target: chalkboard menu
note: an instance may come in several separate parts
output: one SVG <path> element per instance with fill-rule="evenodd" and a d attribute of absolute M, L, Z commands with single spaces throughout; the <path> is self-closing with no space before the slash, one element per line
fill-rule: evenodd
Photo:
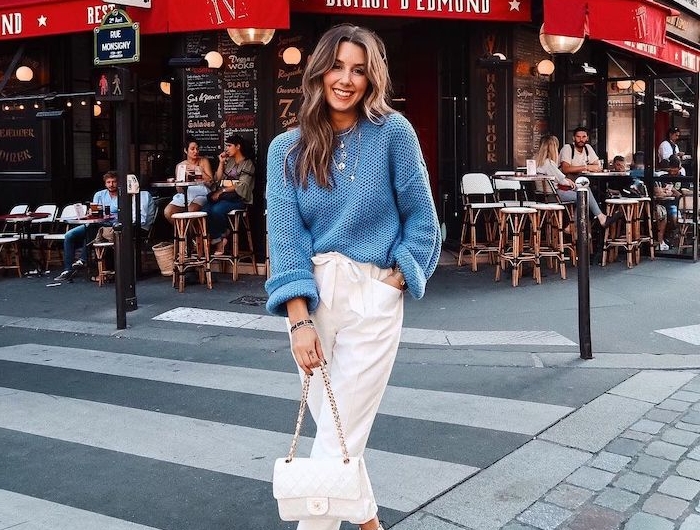
<path fill-rule="evenodd" d="M 516 58 L 514 66 L 513 99 L 514 161 L 516 166 L 525 166 L 526 159 L 534 158 L 539 146 L 541 136 L 549 131 L 549 79 L 532 74 L 532 70 L 538 62 L 549 57 L 541 48 L 537 33 L 522 29 L 515 29 L 514 34 L 514 47 Z"/>
<path fill-rule="evenodd" d="M 225 138 L 233 134 L 240 134 L 254 145 L 257 153 L 258 135 L 257 119 L 258 103 L 258 58 L 256 49 L 236 46 L 225 32 L 187 35 L 186 52 L 188 56 L 204 56 L 208 51 L 217 50 L 222 56 L 224 61 L 221 69 L 199 68 L 188 68 L 185 72 L 185 134 L 198 140 L 201 153 L 216 163 L 216 159 L 222 150 Z"/>
<path fill-rule="evenodd" d="M 239 47 L 234 44 L 226 33 L 220 33 L 219 50 L 225 60 L 222 69 L 223 95 L 224 99 L 223 112 L 224 121 L 222 126 L 224 137 L 234 134 L 239 134 L 253 143 L 257 153 L 258 151 L 258 135 L 257 116 L 259 104 L 258 83 L 259 60 L 257 47 Z"/>
<path fill-rule="evenodd" d="M 189 68 L 185 70 L 185 132 L 187 137 L 192 137 L 198 141 L 201 154 L 211 159 L 215 159 L 221 151 L 222 146 L 221 131 L 223 108 L 223 101 L 222 82 L 217 69 L 201 68 Z M 186 52 L 188 56 L 204 55 L 208 50 L 217 49 L 217 38 L 215 34 L 193 34 L 188 36 L 186 44 Z"/>
<path fill-rule="evenodd" d="M 276 52 L 276 68 L 275 91 L 277 115 L 276 132 L 279 133 L 298 126 L 298 113 L 301 102 L 302 93 L 301 84 L 304 67 L 310 46 L 301 35 L 291 35 L 287 33 L 280 33 L 274 41 Z M 300 52 L 301 58 L 299 64 L 293 65 L 286 64 L 283 59 L 285 51 L 294 48 Z"/>

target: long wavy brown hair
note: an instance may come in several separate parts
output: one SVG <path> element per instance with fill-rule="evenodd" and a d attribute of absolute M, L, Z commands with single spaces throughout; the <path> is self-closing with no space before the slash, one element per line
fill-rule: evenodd
<path fill-rule="evenodd" d="M 341 24 L 330 29 L 322 36 L 309 60 L 302 78 L 302 92 L 303 98 L 299 114 L 300 140 L 290 151 L 297 153 L 294 181 L 305 188 L 308 184 L 308 175 L 313 174 L 318 185 L 327 188 L 331 187 L 330 166 L 335 140 L 324 95 L 323 76 L 333 66 L 341 43 L 348 42 L 358 45 L 366 52 L 366 74 L 368 81 L 367 91 L 358 106 L 359 119 L 366 118 L 375 123 L 380 123 L 384 116 L 394 111 L 390 104 L 391 81 L 389 75 L 384 42 L 369 29 L 348 24 Z"/>

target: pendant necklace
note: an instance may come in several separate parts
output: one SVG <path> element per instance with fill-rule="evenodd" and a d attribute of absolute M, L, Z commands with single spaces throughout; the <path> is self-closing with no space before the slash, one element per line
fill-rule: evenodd
<path fill-rule="evenodd" d="M 332 160 L 334 165 L 341 175 L 348 178 L 351 182 L 355 180 L 357 167 L 358 167 L 360 157 L 361 139 L 361 131 L 357 131 L 358 146 L 357 149 L 357 156 L 351 173 L 347 176 L 344 172 L 347 167 L 348 157 L 348 152 L 346 149 L 346 136 L 349 141 L 354 135 L 348 136 L 355 132 L 358 122 L 356 121 L 348 130 L 336 135 L 338 142 L 339 156 L 340 160 L 336 161 L 335 154 L 332 154 Z"/>

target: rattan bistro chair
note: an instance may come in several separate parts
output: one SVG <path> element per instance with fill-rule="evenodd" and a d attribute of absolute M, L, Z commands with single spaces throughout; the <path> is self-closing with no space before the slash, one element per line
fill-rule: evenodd
<path fill-rule="evenodd" d="M 498 252 L 498 211 L 503 207 L 503 203 L 495 201 L 495 193 L 490 179 L 485 173 L 467 173 L 462 176 L 461 183 L 461 193 L 464 210 L 458 260 L 458 266 L 462 265 L 465 252 L 470 255 L 472 271 L 477 271 L 477 255 L 481 253 L 487 253 L 490 263 L 495 263 Z M 478 234 L 480 230 L 484 233 L 484 238 L 479 238 Z"/>

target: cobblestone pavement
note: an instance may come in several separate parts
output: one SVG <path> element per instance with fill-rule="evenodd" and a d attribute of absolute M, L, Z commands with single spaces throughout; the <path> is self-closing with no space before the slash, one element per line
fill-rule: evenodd
<path fill-rule="evenodd" d="M 700 508 L 698 504 L 700 489 L 700 376 L 697 376 L 667 399 L 652 408 L 638 421 L 540 499 L 503 527 L 505 530 L 700 530 Z"/>

